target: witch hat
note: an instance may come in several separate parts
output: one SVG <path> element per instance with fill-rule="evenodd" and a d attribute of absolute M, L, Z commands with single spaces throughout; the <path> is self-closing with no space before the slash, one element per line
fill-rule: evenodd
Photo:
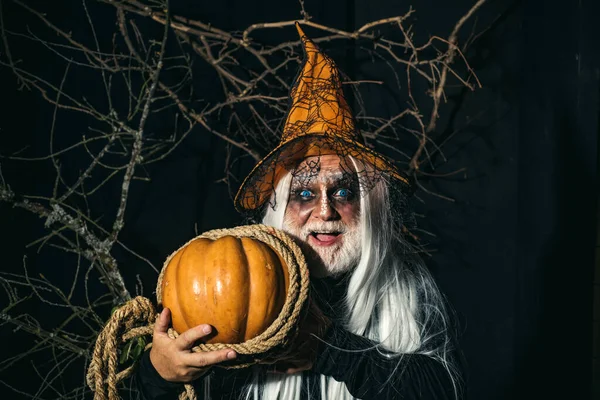
<path fill-rule="evenodd" d="M 336 154 L 343 160 L 352 157 L 360 163 L 371 166 L 359 177 L 363 182 L 389 176 L 409 188 L 409 181 L 394 165 L 383 156 L 365 146 L 356 126 L 352 112 L 344 96 L 339 72 L 333 60 L 321 52 L 314 42 L 307 37 L 296 21 L 296 27 L 301 38 L 305 55 L 305 59 L 290 93 L 290 106 L 284 126 L 280 144 L 258 163 L 243 182 L 235 198 L 235 206 L 240 212 L 257 210 L 266 203 L 280 179 L 288 172 L 292 170 L 306 157 Z"/>

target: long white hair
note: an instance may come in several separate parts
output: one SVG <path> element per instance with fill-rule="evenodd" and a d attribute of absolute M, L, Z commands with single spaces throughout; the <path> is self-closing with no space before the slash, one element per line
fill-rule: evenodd
<path fill-rule="evenodd" d="M 381 179 L 376 185 L 368 190 L 362 187 L 360 199 L 361 258 L 349 277 L 345 299 L 346 313 L 345 328 L 351 332 L 376 341 L 383 357 L 396 357 L 400 365 L 402 355 L 408 353 L 425 354 L 438 360 L 448 372 L 457 400 L 460 394 L 460 377 L 456 367 L 448 355 L 452 346 L 449 332 L 451 328 L 443 298 L 431 276 L 414 250 L 399 233 L 388 228 L 393 225 L 387 182 Z M 301 400 L 302 373 L 287 375 L 261 373 L 257 371 L 248 387 L 246 399 L 263 400 Z M 293 174 L 289 173 L 278 183 L 262 223 L 282 229 Z M 320 376 L 321 399 L 326 400 L 348 400 L 353 399 L 343 382 L 337 382 L 332 377 Z M 352 160 L 356 168 L 356 160 Z"/>

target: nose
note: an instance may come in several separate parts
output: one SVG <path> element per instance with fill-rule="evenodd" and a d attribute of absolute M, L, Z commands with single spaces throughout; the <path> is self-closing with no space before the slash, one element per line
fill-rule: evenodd
<path fill-rule="evenodd" d="M 319 209 L 317 213 L 318 218 L 324 221 L 328 221 L 337 219 L 340 216 L 332 205 L 327 195 L 322 195 L 320 200 Z"/>

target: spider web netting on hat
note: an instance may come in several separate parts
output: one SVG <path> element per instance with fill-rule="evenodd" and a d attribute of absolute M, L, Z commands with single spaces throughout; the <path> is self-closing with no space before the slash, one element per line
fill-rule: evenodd
<path fill-rule="evenodd" d="M 339 157 L 341 170 L 346 177 L 345 181 L 354 182 L 357 187 L 356 193 L 365 195 L 380 182 L 386 182 L 393 209 L 402 223 L 412 225 L 413 219 L 408 212 L 407 201 L 412 189 L 408 178 L 403 175 L 390 160 L 365 145 L 356 125 L 353 114 L 344 96 L 340 74 L 333 60 L 322 52 L 302 31 L 297 24 L 302 41 L 305 54 L 305 58 L 290 93 L 290 104 L 279 145 L 260 161 L 244 181 L 235 199 L 235 207 L 252 221 L 259 221 L 266 207 L 276 207 L 278 196 L 273 195 L 277 185 L 287 174 L 291 173 L 295 182 L 303 180 L 307 182 L 316 177 L 320 169 L 320 157 L 334 155 Z M 302 163 L 307 159 L 311 161 Z"/>

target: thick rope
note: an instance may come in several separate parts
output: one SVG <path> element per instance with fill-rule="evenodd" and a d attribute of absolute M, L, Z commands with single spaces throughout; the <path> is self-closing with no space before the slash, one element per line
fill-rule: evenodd
<path fill-rule="evenodd" d="M 254 338 L 239 344 L 202 344 L 192 347 L 193 352 L 213 351 L 228 348 L 247 356 L 241 364 L 222 366 L 224 368 L 242 368 L 272 357 L 272 352 L 285 346 L 295 337 L 297 324 L 308 297 L 309 276 L 304 255 L 291 237 L 277 229 L 263 225 L 250 225 L 229 229 L 220 229 L 207 232 L 191 240 L 167 258 L 159 275 L 156 292 L 158 304 L 162 304 L 162 281 L 165 270 L 171 259 L 179 250 L 198 238 L 206 238 L 214 240 L 226 236 L 253 238 L 268 245 L 281 256 L 287 265 L 289 276 L 289 285 L 286 300 L 282 309 L 276 320 L 262 333 Z M 118 345 L 140 336 L 151 335 L 157 315 L 151 301 L 143 297 L 139 296 L 126 303 L 115 311 L 97 338 L 92 359 L 87 372 L 87 384 L 95 393 L 94 400 L 119 400 L 117 386 L 118 382 L 132 374 L 135 364 L 118 373 Z M 185 384 L 185 390 L 180 395 L 180 399 L 196 400 L 196 394 L 191 384 Z M 169 329 L 169 336 L 174 339 L 179 335 L 175 330 Z"/>
<path fill-rule="evenodd" d="M 95 400 L 102 400 L 107 399 L 118 400 L 117 383 L 133 373 L 133 366 L 117 373 L 118 363 L 118 346 L 133 336 L 125 334 L 126 339 L 121 337 L 122 333 L 133 330 L 139 336 L 153 333 L 151 327 L 148 333 L 148 327 L 140 329 L 133 326 L 140 322 L 152 325 L 157 317 L 154 307 L 148 298 L 138 296 L 117 309 L 113 314 L 97 338 L 91 363 L 88 368 L 86 379 L 88 385 L 95 393 Z"/>

